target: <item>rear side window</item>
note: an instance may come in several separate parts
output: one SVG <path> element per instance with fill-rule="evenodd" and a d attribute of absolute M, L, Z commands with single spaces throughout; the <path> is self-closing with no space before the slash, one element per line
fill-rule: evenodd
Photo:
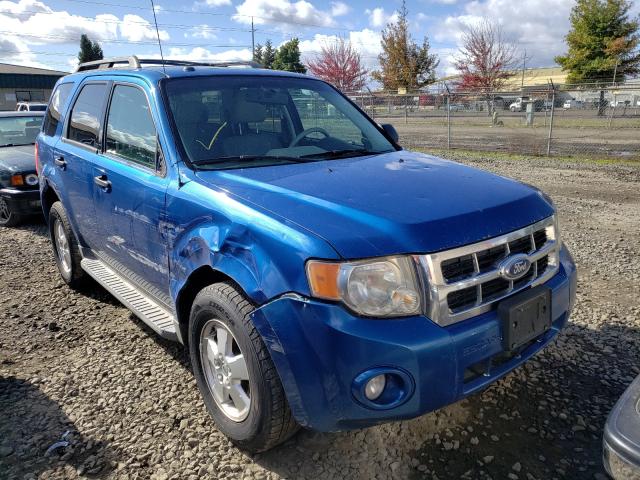
<path fill-rule="evenodd" d="M 99 136 L 102 114 L 107 88 L 106 84 L 88 84 L 83 87 L 73 107 L 67 134 L 68 139 L 96 148 L 99 146 Z"/>
<path fill-rule="evenodd" d="M 136 163 L 155 169 L 157 147 L 156 132 L 147 99 L 143 91 L 136 87 L 125 85 L 115 85 L 107 122 L 106 152 Z"/>
<path fill-rule="evenodd" d="M 43 130 L 45 135 L 50 136 L 54 136 L 61 118 L 61 114 L 71 92 L 73 85 L 72 83 L 64 83 L 57 86 L 51 98 L 48 111 L 44 123 Z"/>

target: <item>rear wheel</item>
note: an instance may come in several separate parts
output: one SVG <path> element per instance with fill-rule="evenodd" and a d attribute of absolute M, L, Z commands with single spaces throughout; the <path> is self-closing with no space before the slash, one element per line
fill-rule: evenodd
<path fill-rule="evenodd" d="M 5 198 L 0 197 L 0 226 L 11 227 L 19 224 L 22 219 L 23 218 L 12 211 L 9 204 Z"/>
<path fill-rule="evenodd" d="M 86 281 L 87 276 L 80 264 L 82 258 L 77 240 L 71 229 L 66 212 L 60 201 L 56 201 L 51 207 L 49 214 L 49 230 L 55 258 L 58 269 L 64 281 L 73 288 L 78 288 L 85 279 Z"/>
<path fill-rule="evenodd" d="M 189 330 L 189 348 L 195 377 L 207 408 L 219 430 L 240 447 L 253 452 L 265 451 L 281 443 L 294 434 L 299 428 L 292 416 L 279 378 L 267 349 L 251 321 L 250 315 L 254 308 L 248 300 L 230 283 L 216 283 L 205 288 L 196 296 L 191 310 Z"/>

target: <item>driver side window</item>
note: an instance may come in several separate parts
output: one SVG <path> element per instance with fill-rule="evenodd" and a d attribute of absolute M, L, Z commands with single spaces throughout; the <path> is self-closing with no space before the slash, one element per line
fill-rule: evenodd
<path fill-rule="evenodd" d="M 341 139 L 355 145 L 362 146 L 362 132 L 357 128 L 355 124 L 351 121 L 332 104 L 316 92 L 309 91 L 309 90 L 300 89 L 291 92 L 292 97 L 302 124 L 305 130 L 315 127 L 319 127 L 323 129 L 332 137 Z"/>

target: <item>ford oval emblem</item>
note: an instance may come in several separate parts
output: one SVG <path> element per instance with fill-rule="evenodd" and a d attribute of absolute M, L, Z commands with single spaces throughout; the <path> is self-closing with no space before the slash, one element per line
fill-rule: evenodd
<path fill-rule="evenodd" d="M 499 265 L 499 272 L 502 278 L 511 281 L 517 280 L 525 276 L 531 268 L 531 262 L 527 256 L 523 254 L 518 254 L 505 258 Z"/>

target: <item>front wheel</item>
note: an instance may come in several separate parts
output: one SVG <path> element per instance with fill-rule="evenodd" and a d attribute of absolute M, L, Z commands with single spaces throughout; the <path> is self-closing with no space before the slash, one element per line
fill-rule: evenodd
<path fill-rule="evenodd" d="M 12 211 L 9 202 L 4 198 L 0 196 L 0 226 L 7 227 L 12 227 L 18 225 L 22 219 L 19 215 Z"/>
<path fill-rule="evenodd" d="M 282 385 L 268 351 L 251 321 L 250 315 L 254 308 L 246 298 L 231 283 L 217 283 L 204 288 L 195 298 L 190 315 L 189 334 L 189 349 L 195 377 L 207 408 L 219 430 L 240 447 L 253 452 L 265 451 L 283 442 L 295 433 L 299 428 L 292 415 L 285 396 Z"/>

